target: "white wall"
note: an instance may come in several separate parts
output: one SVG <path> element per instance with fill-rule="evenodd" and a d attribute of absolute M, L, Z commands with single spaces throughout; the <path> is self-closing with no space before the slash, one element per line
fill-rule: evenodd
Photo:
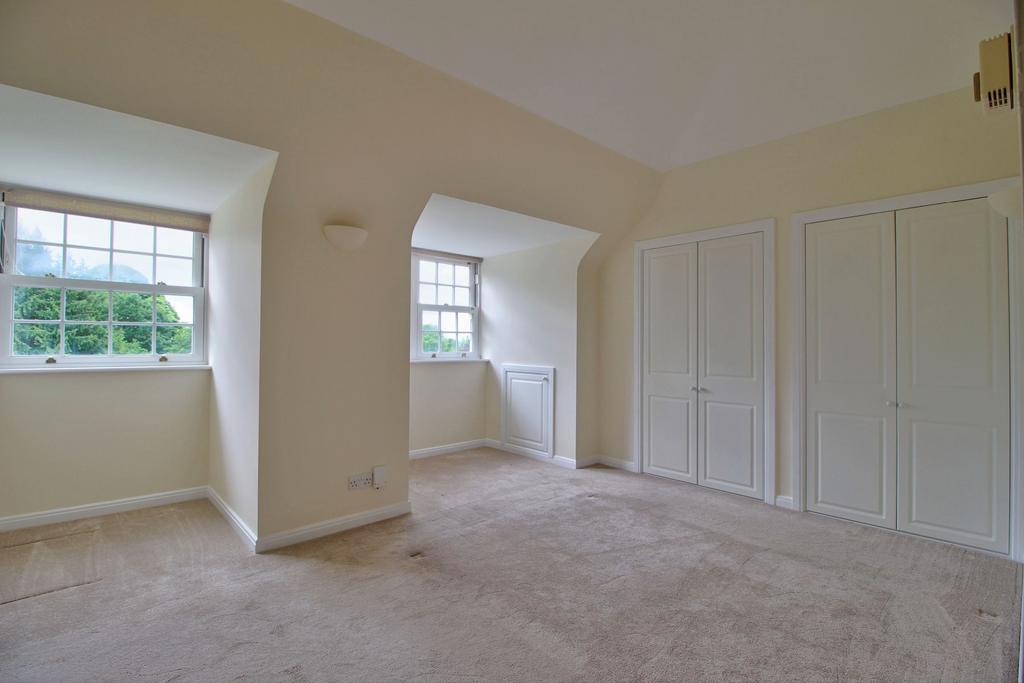
<path fill-rule="evenodd" d="M 572 459 L 576 454 L 577 271 L 581 259 L 596 239 L 596 235 L 592 237 L 577 238 L 546 246 L 484 259 L 481 270 L 481 328 L 483 356 L 490 360 L 485 388 L 487 412 L 486 438 L 501 439 L 501 367 L 504 362 L 555 366 L 555 409 L 554 442 L 556 455 Z"/>
<path fill-rule="evenodd" d="M 411 231 L 431 194 L 436 192 L 606 234 L 623 234 L 651 201 L 658 174 L 578 135 L 343 28 L 278 0 L 139 2 L 132 0 L 3 2 L 4 41 L 0 41 L 0 82 L 149 118 L 275 150 L 281 153 L 264 213 L 262 259 L 259 468 L 259 531 L 271 534 L 408 500 L 409 250 Z M 329 249 L 320 232 L 322 224 L 354 223 L 370 231 L 366 245 L 350 255 Z M 384 490 L 347 490 L 347 477 L 376 465 L 389 466 L 389 484 Z"/>
<path fill-rule="evenodd" d="M 0 374 L 0 517 L 44 511 L 205 485 L 207 480 L 209 397 L 209 370 L 155 369 L 113 372 L 81 371 L 26 374 Z"/>
<path fill-rule="evenodd" d="M 643 219 L 614 249 L 600 271 L 600 328 L 590 343 L 599 345 L 600 429 L 599 453 L 612 458 L 633 459 L 634 451 L 632 416 L 633 354 L 633 243 L 638 240 L 773 217 L 776 221 L 776 315 L 777 495 L 790 495 L 795 437 L 791 428 L 792 375 L 790 224 L 792 214 L 815 209 L 981 182 L 1018 174 L 1017 118 L 1010 112 L 986 114 L 967 88 L 855 118 L 668 172 L 654 204 Z"/>
<path fill-rule="evenodd" d="M 259 419 L 261 255 L 263 207 L 275 165 L 275 158 L 250 177 L 211 216 L 207 304 L 207 324 L 212 381 L 210 385 L 209 484 L 254 532 L 258 532 Z"/>
<path fill-rule="evenodd" d="M 477 440 L 485 437 L 485 388 L 488 366 L 487 362 L 465 361 L 448 362 L 415 362 L 410 364 L 410 402 L 409 449 L 413 450 Z"/>

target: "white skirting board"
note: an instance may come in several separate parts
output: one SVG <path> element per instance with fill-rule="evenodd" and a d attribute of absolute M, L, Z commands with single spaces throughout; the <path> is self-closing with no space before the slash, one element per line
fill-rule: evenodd
<path fill-rule="evenodd" d="M 406 514 L 411 513 L 411 505 L 409 501 L 398 503 L 313 524 L 287 531 L 281 532 L 258 538 L 255 545 L 255 552 L 260 553 L 311 540 Z"/>
<path fill-rule="evenodd" d="M 579 464 L 576 460 L 556 455 L 552 457 L 537 453 L 512 445 L 503 445 L 499 440 L 485 438 L 413 450 L 408 453 L 411 460 L 459 452 L 472 449 L 486 447 L 532 458 L 545 462 L 549 462 L 568 469 L 578 469 L 594 463 Z"/>
<path fill-rule="evenodd" d="M 775 506 L 790 510 L 796 510 L 795 506 L 794 501 L 792 496 L 780 496 L 775 497 Z"/>
<path fill-rule="evenodd" d="M 206 498 L 213 504 L 248 546 L 257 553 L 279 548 L 400 516 L 411 512 L 411 504 L 407 501 L 329 520 L 291 530 L 276 533 L 260 538 L 222 498 L 209 486 L 200 486 L 192 488 L 40 512 L 0 518 L 0 533 L 14 530 L 82 519 Z"/>
<path fill-rule="evenodd" d="M 206 498 L 208 486 L 199 486 L 190 488 L 63 508 L 34 513 L 16 515 L 0 518 L 0 533 L 9 531 L 112 514 L 122 512 Z"/>
<path fill-rule="evenodd" d="M 585 459 L 574 459 L 556 455 L 552 457 L 510 444 L 503 444 L 497 439 L 483 438 L 479 439 L 413 450 L 409 452 L 410 459 L 417 459 L 459 452 L 476 448 L 486 447 L 527 457 L 559 466 L 568 469 L 581 469 L 599 464 L 632 472 L 637 472 L 634 462 L 603 456 L 595 456 Z"/>
<path fill-rule="evenodd" d="M 417 459 L 446 454 L 459 452 L 476 448 L 492 446 L 492 440 L 486 439 L 478 439 L 474 440 L 412 450 L 410 450 L 409 455 L 410 459 Z"/>
<path fill-rule="evenodd" d="M 255 549 L 257 538 L 256 534 L 241 518 L 220 496 L 212 487 L 208 487 L 207 496 L 211 502 L 245 542 L 249 545 L 250 549 Z"/>

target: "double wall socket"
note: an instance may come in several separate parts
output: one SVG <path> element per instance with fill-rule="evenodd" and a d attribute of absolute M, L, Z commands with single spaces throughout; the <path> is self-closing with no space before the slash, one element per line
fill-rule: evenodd
<path fill-rule="evenodd" d="M 354 489 L 367 488 L 373 486 L 373 479 L 372 472 L 366 472 L 354 475 L 349 477 L 348 489 Z"/>
<path fill-rule="evenodd" d="M 367 488 L 371 486 L 379 490 L 385 487 L 387 480 L 387 472 L 385 467 L 384 466 L 374 467 L 372 471 L 358 474 L 350 476 L 348 488 L 353 489 Z"/>

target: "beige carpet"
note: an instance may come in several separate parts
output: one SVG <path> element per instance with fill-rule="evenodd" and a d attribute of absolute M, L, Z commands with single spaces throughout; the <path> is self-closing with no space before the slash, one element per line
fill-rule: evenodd
<path fill-rule="evenodd" d="M 413 515 L 261 556 L 251 556 L 213 507 L 203 501 L 0 535 L 0 681 L 142 680 L 147 681 L 506 681 L 754 680 L 777 681 L 1015 681 L 1021 575 L 1019 565 L 975 552 L 806 514 L 789 513 L 732 495 L 602 468 L 570 471 L 488 449 L 413 462 Z"/>

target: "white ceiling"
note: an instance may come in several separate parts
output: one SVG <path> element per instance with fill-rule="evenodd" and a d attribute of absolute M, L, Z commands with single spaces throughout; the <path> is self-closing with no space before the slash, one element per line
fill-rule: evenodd
<path fill-rule="evenodd" d="M 548 245 L 574 238 L 598 238 L 598 233 L 513 212 L 433 193 L 415 226 L 412 238 L 412 247 L 486 258 Z"/>
<path fill-rule="evenodd" d="M 479 87 L 654 168 L 664 170 L 851 117 L 968 86 L 977 67 L 978 41 L 1009 29 L 1011 0 L 288 0 L 297 5 Z"/>
<path fill-rule="evenodd" d="M 0 84 L 0 186 L 10 184 L 156 207 L 210 214 L 245 180 L 277 154 L 273 151 L 150 120 Z"/>

